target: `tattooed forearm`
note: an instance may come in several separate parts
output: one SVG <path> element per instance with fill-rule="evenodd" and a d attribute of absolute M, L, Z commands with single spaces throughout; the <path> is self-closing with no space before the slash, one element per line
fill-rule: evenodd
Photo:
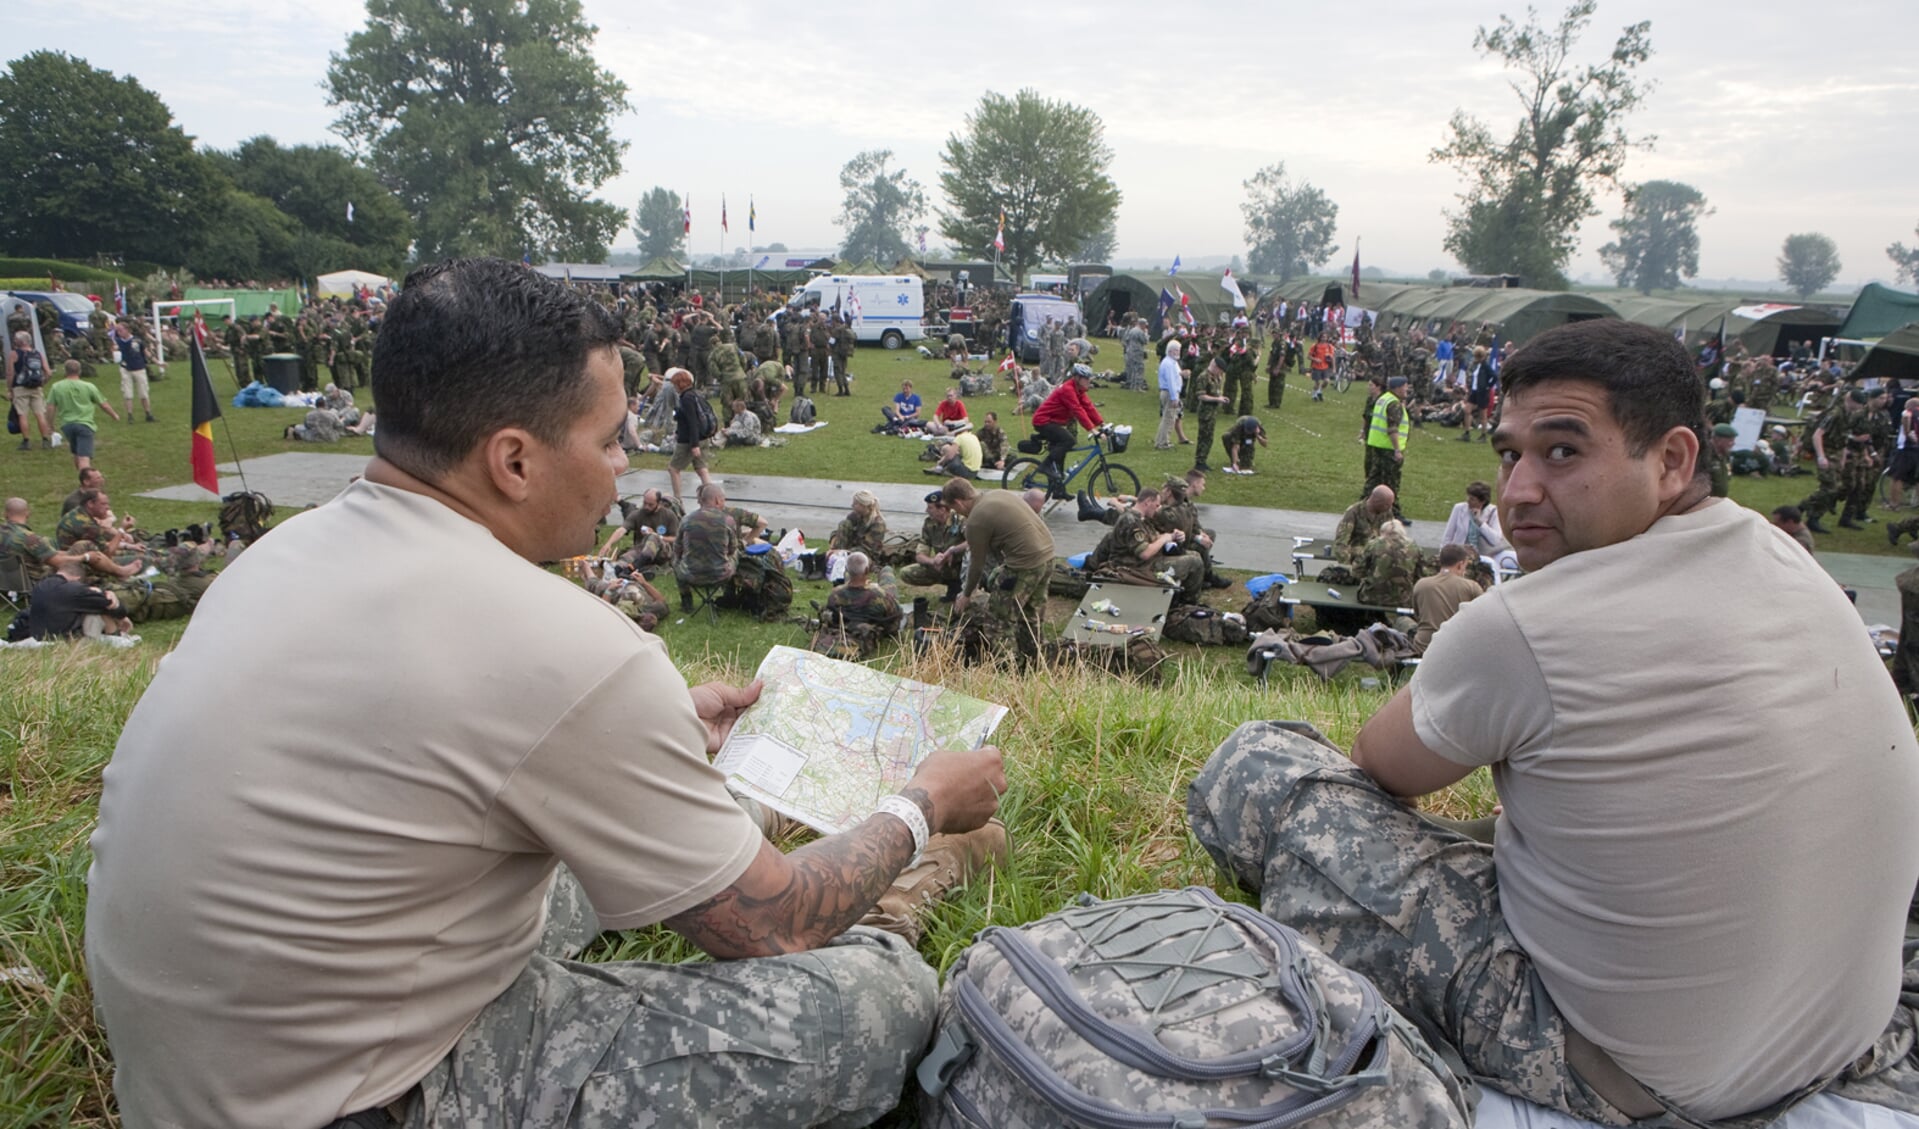
<path fill-rule="evenodd" d="M 900 819 L 890 815 L 875 815 L 845 833 L 823 838 L 783 856 L 772 844 L 762 844 L 760 854 L 734 884 L 702 904 L 667 920 L 667 925 L 716 958 L 729 959 L 809 950 L 820 946 L 855 923 L 875 902 L 913 855 L 913 835 Z M 932 804 L 922 789 L 910 788 L 901 793 L 918 804 L 932 825 Z"/>

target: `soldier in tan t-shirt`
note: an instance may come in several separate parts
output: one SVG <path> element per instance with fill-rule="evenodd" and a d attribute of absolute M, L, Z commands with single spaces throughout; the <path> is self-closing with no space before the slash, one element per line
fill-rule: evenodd
<path fill-rule="evenodd" d="M 905 789 L 852 829 L 783 854 L 768 843 L 707 761 L 760 688 L 684 684 L 661 645 L 608 605 L 537 565 L 588 551 L 627 462 L 618 441 L 625 411 L 616 319 L 584 296 L 511 262 L 467 259 L 415 271 L 389 309 L 374 357 L 378 452 L 361 480 L 328 505 L 287 521 L 222 574 L 128 720 L 106 774 L 89 878 L 87 966 L 113 1056 L 119 1113 L 126 1126 L 562 1125 L 848 1123 L 890 1111 L 932 1025 L 936 976 L 907 942 L 917 924 L 889 911 L 890 933 L 855 925 L 874 907 L 901 908 L 890 889 L 919 848 L 944 869 L 912 880 L 935 892 L 1005 840 L 990 817 L 1006 784 L 996 749 L 932 753 Z M 701 964 L 570 963 L 599 930 L 665 924 L 717 959 Z M 297 668 L 299 686 L 278 689 L 271 677 Z M 327 601 L 286 599 L 299 589 L 328 591 Z"/>
<path fill-rule="evenodd" d="M 1482 594 L 1483 590 L 1479 584 L 1466 577 L 1465 572 L 1475 556 L 1471 549 L 1462 544 L 1449 544 L 1441 547 L 1438 560 L 1440 570 L 1437 574 L 1420 579 L 1413 587 L 1411 598 L 1417 625 L 1413 641 L 1416 650 L 1423 654 L 1438 630 L 1457 613 L 1462 605 Z"/>
<path fill-rule="evenodd" d="M 1700 460 L 1703 389 L 1687 354 L 1663 331 L 1606 318 L 1546 331 L 1511 357 L 1496 432 L 1504 529 L 1528 574 L 1477 597 L 1439 631 L 1413 679 L 1360 729 L 1350 760 L 1264 722 L 1242 727 L 1204 768 L 1188 802 L 1195 836 L 1275 916 L 1373 980 L 1395 1008 L 1454 1045 L 1473 1075 L 1511 1095 L 1606 1125 L 1677 1113 L 1697 1124 L 1750 1114 L 1759 1125 L 1817 1089 L 1919 1112 L 1919 1067 L 1908 1054 L 1919 960 L 1903 967 L 1902 936 L 1919 872 L 1919 747 L 1898 695 L 1845 597 L 1809 556 L 1755 513 L 1709 495 Z M 1488 765 L 1503 808 L 1491 847 L 1468 840 L 1403 802 L 1454 783 Z M 1762 592 L 1797 625 L 1791 656 L 1782 657 L 1769 622 L 1724 613 L 1726 592 Z"/>

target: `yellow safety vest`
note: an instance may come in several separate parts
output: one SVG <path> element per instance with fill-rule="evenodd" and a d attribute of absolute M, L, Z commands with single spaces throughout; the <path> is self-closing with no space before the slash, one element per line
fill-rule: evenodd
<path fill-rule="evenodd" d="M 1396 396 L 1389 392 L 1383 392 L 1375 402 L 1368 432 L 1367 446 L 1386 449 L 1395 449 L 1394 441 L 1390 434 L 1387 416 L 1388 406 L 1399 403 Z"/>

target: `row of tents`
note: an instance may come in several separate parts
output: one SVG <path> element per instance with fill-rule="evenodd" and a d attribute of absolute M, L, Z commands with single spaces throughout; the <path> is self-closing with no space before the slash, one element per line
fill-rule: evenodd
<path fill-rule="evenodd" d="M 1799 342 L 1815 349 L 1824 338 L 1877 339 L 1854 370 L 1857 377 L 1919 379 L 1919 296 L 1869 283 L 1845 314 L 1825 307 L 1713 297 L 1694 298 L 1629 294 L 1589 294 L 1516 288 L 1446 287 L 1363 282 L 1355 295 L 1349 281 L 1323 278 L 1298 278 L 1270 286 L 1244 311 L 1249 313 L 1287 301 L 1365 309 L 1389 327 L 1420 325 L 1443 332 L 1455 323 L 1473 328 L 1483 323 L 1497 327 L 1500 339 L 1522 342 L 1546 329 L 1580 320 L 1615 317 L 1668 330 L 1691 341 L 1723 331 L 1728 344 L 1737 342 L 1753 355 L 1785 356 Z M 1142 313 L 1157 334 L 1162 328 L 1162 295 L 1171 296 L 1202 324 L 1231 318 L 1237 310 L 1230 291 L 1211 275 L 1118 273 L 1087 295 L 1085 312 L 1089 325 L 1104 325 L 1109 314 Z"/>

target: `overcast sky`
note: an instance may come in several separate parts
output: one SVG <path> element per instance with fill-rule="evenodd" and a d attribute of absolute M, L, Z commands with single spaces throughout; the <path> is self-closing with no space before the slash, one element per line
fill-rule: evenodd
<path fill-rule="evenodd" d="M 1384 0 L 1353 6 L 1104 0 L 1098 3 L 932 5 L 844 0 L 820 9 L 733 0 L 682 5 L 584 0 L 599 61 L 629 84 L 632 108 L 615 126 L 629 145 L 622 172 L 599 195 L 629 209 L 655 183 L 691 195 L 696 254 L 744 245 L 748 195 L 758 203 L 758 241 L 817 247 L 837 243 L 838 168 L 859 150 L 886 147 L 940 206 L 938 150 L 985 91 L 1025 87 L 1090 108 L 1103 118 L 1122 200 L 1117 223 L 1119 257 L 1194 258 L 1243 252 L 1242 181 L 1276 159 L 1339 203 L 1339 266 L 1348 265 L 1357 237 L 1363 263 L 1408 273 L 1457 267 L 1440 246 L 1459 178 L 1426 159 L 1456 107 L 1479 115 L 1505 134 L 1518 110 L 1499 68 L 1470 49 L 1476 26 L 1522 10 L 1514 0 L 1443 3 Z M 1915 241 L 1919 203 L 1919 0 L 1835 0 L 1815 6 L 1731 0 L 1603 0 L 1579 58 L 1598 59 L 1627 24 L 1651 17 L 1654 56 L 1642 70 L 1658 87 L 1630 123 L 1657 143 L 1628 161 L 1626 179 L 1677 178 L 1700 188 L 1716 211 L 1702 223 L 1702 277 L 1770 279 L 1785 235 L 1819 230 L 1839 244 L 1845 283 L 1892 279 L 1886 244 Z M 264 132 L 286 143 L 337 143 L 321 86 L 329 57 L 365 19 L 361 6 L 214 0 L 159 10 L 104 0 L 12 7 L 0 43 L 5 59 L 42 47 L 66 51 L 153 89 L 200 144 L 225 147 Z M 1583 232 L 1569 274 L 1603 275 L 1597 254 L 1620 200 L 1610 193 Z M 717 214 L 725 192 L 732 234 L 722 243 Z"/>

